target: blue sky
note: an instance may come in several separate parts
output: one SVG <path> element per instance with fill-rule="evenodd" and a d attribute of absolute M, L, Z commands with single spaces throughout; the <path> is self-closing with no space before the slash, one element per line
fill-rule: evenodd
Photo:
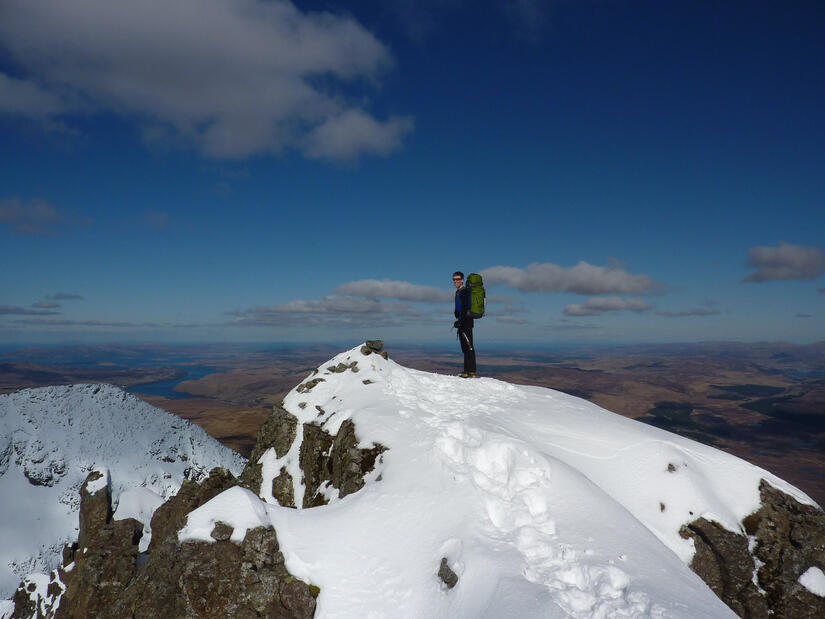
<path fill-rule="evenodd" d="M 409 342 L 451 342 L 452 271 L 484 273 L 490 312 L 476 327 L 480 342 L 533 344 L 718 340 L 815 342 L 825 339 L 825 13 L 822 2 L 631 2 L 619 0 L 470 2 L 460 0 L 297 3 L 254 0 L 149 0 L 112 3 L 105 0 L 3 0 L 0 14 L 0 343 L 256 341 L 352 341 L 370 337 Z"/>

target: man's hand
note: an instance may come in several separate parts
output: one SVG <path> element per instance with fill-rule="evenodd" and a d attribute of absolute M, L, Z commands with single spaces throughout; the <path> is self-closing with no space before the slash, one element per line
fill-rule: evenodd
<path fill-rule="evenodd" d="M 453 327 L 456 328 L 461 328 L 461 322 L 460 320 L 456 320 L 454 323 Z"/>

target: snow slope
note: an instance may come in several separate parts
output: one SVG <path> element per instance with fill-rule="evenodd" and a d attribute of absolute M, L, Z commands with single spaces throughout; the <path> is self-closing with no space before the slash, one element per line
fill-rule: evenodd
<path fill-rule="evenodd" d="M 111 385 L 75 385 L 22 390 L 12 394 L 0 395 L 0 570 L 0 599 L 11 597 L 22 578 L 32 572 L 47 572 L 58 565 L 63 545 L 77 539 L 79 489 L 91 469 L 108 470 L 114 506 L 120 505 L 115 514 L 115 518 L 136 517 L 147 523 L 154 507 L 178 490 L 185 478 L 198 479 L 215 466 L 223 466 L 238 475 L 246 461 L 210 437 L 200 428 L 165 411 L 155 408 Z M 146 534 L 141 545 L 148 545 L 149 538 Z"/>
<path fill-rule="evenodd" d="M 248 491 L 233 488 L 192 513 L 179 538 L 207 540 L 216 520 L 227 522 L 242 531 L 268 519 L 275 526 L 290 572 L 321 588 L 317 617 L 470 617 L 679 617 L 690 618 L 735 616 L 687 566 L 693 553 L 692 542 L 679 537 L 679 526 L 704 515 L 739 533 L 741 518 L 758 507 L 760 477 L 805 503 L 814 503 L 804 493 L 769 473 L 731 455 L 610 412 L 584 400 L 544 388 L 517 386 L 492 379 L 463 379 L 407 369 L 376 354 L 365 356 L 356 348 L 335 357 L 310 378 L 323 378 L 313 388 L 291 391 L 284 406 L 302 422 L 321 422 L 333 434 L 345 419 L 353 419 L 362 448 L 377 442 L 388 447 L 362 491 L 337 500 L 334 488 L 325 493 L 334 499 L 326 506 L 298 511 L 278 506 L 265 489 L 266 512 Z M 302 426 L 291 451 L 279 460 L 272 449 L 261 457 L 265 478 L 285 467 L 296 478 Z M 436 575 L 443 556 L 460 580 L 450 591 Z M 357 361 L 357 371 L 333 372 L 332 367 Z"/>

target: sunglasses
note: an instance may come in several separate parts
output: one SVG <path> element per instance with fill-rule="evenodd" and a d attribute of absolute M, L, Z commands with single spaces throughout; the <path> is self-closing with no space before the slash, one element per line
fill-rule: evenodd
<path fill-rule="evenodd" d="M 453 278 L 453 281 L 463 281 L 463 278 Z"/>

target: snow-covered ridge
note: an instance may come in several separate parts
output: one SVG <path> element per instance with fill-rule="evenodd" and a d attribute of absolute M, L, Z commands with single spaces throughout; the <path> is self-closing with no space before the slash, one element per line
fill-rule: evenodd
<path fill-rule="evenodd" d="M 22 578 L 32 572 L 47 572 L 58 564 L 63 545 L 77 539 L 79 490 L 88 473 L 95 469 L 108 470 L 114 507 L 121 501 L 123 509 L 116 512 L 115 517 L 133 516 L 146 504 L 157 503 L 176 492 L 185 478 L 198 479 L 215 466 L 225 467 L 237 475 L 245 464 L 244 458 L 223 446 L 194 424 L 152 406 L 114 386 L 81 384 L 77 385 L 28 389 L 0 396 L 0 505 L 0 598 L 10 598 Z"/>
<path fill-rule="evenodd" d="M 283 407 L 298 419 L 298 438 L 287 454 L 276 460 L 271 450 L 260 459 L 266 470 L 261 494 L 292 574 L 321 588 L 317 617 L 686 617 L 722 617 L 735 616 L 688 567 L 694 543 L 678 535 L 681 526 L 703 516 L 739 534 L 742 519 L 760 506 L 759 484 L 761 478 L 804 503 L 814 504 L 805 494 L 772 474 L 724 452 L 612 413 L 582 399 L 549 389 L 519 386 L 488 378 L 469 380 L 408 369 L 356 347 L 329 360 L 286 396 Z M 296 511 L 279 506 L 266 486 L 281 467 L 292 475 L 298 495 L 301 424 L 314 422 L 333 435 L 346 419 L 355 423 L 359 444 L 386 446 L 380 465 L 362 490 L 321 507 Z M 217 499 L 198 509 L 180 538 L 210 541 L 209 533 L 216 522 L 260 522 L 261 513 L 239 514 L 239 501 Z M 459 586 L 448 592 L 435 575 L 442 556 L 459 578 Z"/>

